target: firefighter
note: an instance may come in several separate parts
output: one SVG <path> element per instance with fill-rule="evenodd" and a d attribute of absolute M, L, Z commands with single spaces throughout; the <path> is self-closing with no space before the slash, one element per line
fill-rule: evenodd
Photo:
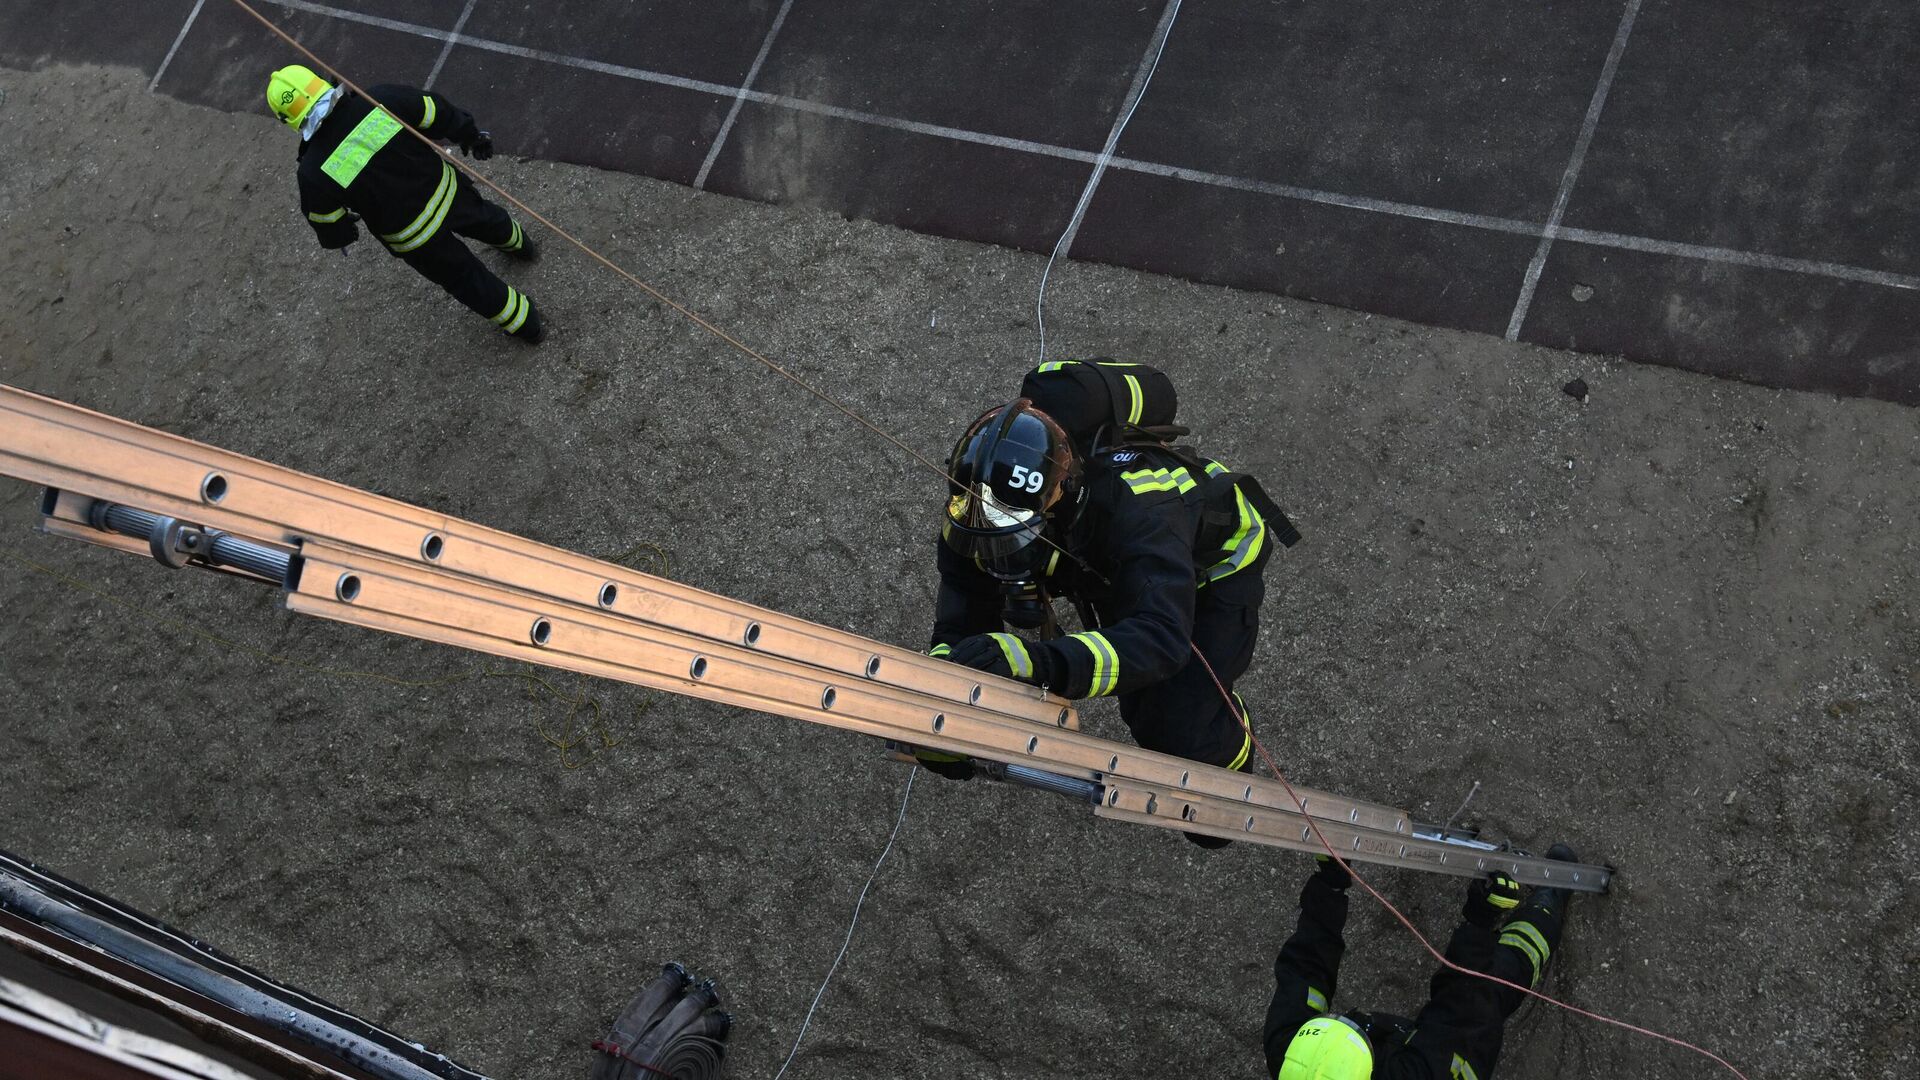
<path fill-rule="evenodd" d="M 1028 376 L 1021 399 L 983 414 L 962 434 L 949 459 L 950 496 L 938 555 L 939 583 L 930 655 L 1040 686 L 1070 698 L 1116 696 L 1123 720 L 1141 747 L 1231 769 L 1248 769 L 1251 740 L 1234 683 L 1249 667 L 1257 638 L 1266 564 L 1275 545 L 1299 538 L 1255 482 L 1185 448 L 1142 436 L 1124 421 L 1140 416 L 1140 387 L 1165 378 L 1143 366 L 1101 361 L 1050 362 Z M 922 750 L 916 756 L 932 770 L 961 780 L 972 774 L 971 762 Z M 1070 598 L 1079 612 L 1081 631 L 1054 637 L 1052 600 Z M 1104 396 L 1089 410 L 1086 395 L 1100 395 L 1101 379 L 1115 379 L 1119 423 L 1088 422 L 1106 410 Z M 1183 832 L 1201 847 L 1223 847 L 1228 841 Z M 1006 625 L 1041 633 L 1035 640 L 1004 631 Z M 1074 435 L 1054 415 L 1069 417 Z"/>
<path fill-rule="evenodd" d="M 463 236 L 486 243 L 516 259 L 532 261 L 537 250 L 518 222 L 475 192 L 468 177 L 436 151 L 404 132 L 396 117 L 430 137 L 452 141 L 465 153 L 483 161 L 492 156 L 492 141 L 469 114 L 438 94 L 396 85 L 373 86 L 368 92 L 386 111 L 349 90 L 332 86 L 307 68 L 295 64 L 272 73 L 265 93 L 271 111 L 301 136 L 297 173 L 301 206 L 325 249 L 344 248 L 359 238 L 355 222 L 362 218 L 393 254 L 517 340 L 533 345 L 544 337 L 541 316 L 530 298 L 492 274 L 457 237 Z"/>
<path fill-rule="evenodd" d="M 1388 1014 L 1330 1010 L 1336 991 L 1351 877 L 1341 864 L 1323 855 L 1302 891 L 1298 927 L 1282 948 L 1275 962 L 1276 989 L 1263 1027 L 1267 1074 L 1286 1080 L 1490 1080 L 1501 1048 L 1505 1022 L 1526 996 L 1518 990 L 1443 967 L 1432 977 L 1428 1002 L 1412 1020 Z M 1521 887 L 1505 875 L 1494 874 L 1469 885 L 1461 922 L 1446 948 L 1446 959 L 1468 970 L 1487 973 L 1528 989 L 1536 987 L 1561 937 L 1571 893 L 1559 888 L 1535 888 L 1522 904 Z M 1578 861 L 1572 848 L 1558 843 L 1547 852 L 1548 859 Z"/>

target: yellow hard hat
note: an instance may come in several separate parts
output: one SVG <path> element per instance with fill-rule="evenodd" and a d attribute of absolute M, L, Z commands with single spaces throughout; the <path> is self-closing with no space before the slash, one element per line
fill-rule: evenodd
<path fill-rule="evenodd" d="M 312 104 L 333 87 L 307 67 L 299 65 L 290 65 L 271 73 L 266 91 L 266 97 L 270 110 L 290 127 L 299 128 Z"/>
<path fill-rule="evenodd" d="M 1369 1043 L 1353 1023 L 1342 1017 L 1321 1016 L 1304 1023 L 1289 1044 L 1277 1080 L 1370 1080 L 1373 1068 L 1373 1055 Z"/>

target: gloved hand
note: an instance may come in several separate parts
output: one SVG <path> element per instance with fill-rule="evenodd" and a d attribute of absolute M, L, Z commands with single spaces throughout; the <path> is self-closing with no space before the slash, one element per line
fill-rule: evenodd
<path fill-rule="evenodd" d="M 462 153 L 481 161 L 489 160 L 493 155 L 493 145 L 489 131 L 480 131 L 471 138 L 463 140 L 459 143 Z"/>
<path fill-rule="evenodd" d="M 1476 880 L 1469 886 L 1462 913 L 1467 921 L 1483 928 L 1492 929 L 1521 902 L 1521 887 L 1517 881 L 1501 873 L 1495 872 L 1482 879 Z"/>
<path fill-rule="evenodd" d="M 1352 876 L 1346 867 L 1329 856 L 1324 854 L 1316 857 L 1317 868 L 1314 876 L 1330 887 L 1336 890 L 1345 890 L 1352 884 Z"/>
<path fill-rule="evenodd" d="M 971 759 L 964 756 L 929 749 L 915 748 L 913 754 L 919 765 L 936 774 L 951 780 L 963 781 L 971 779 L 975 772 L 976 767 Z"/>
<path fill-rule="evenodd" d="M 974 775 L 975 767 L 971 759 L 964 756 L 930 749 L 915 748 L 913 754 L 918 763 L 930 771 L 948 779 L 963 781 L 970 779 Z M 934 645 L 927 651 L 927 655 L 934 658 L 951 659 L 951 646 L 943 643 Z"/>
<path fill-rule="evenodd" d="M 350 214 L 344 218 L 319 229 L 319 242 L 324 249 L 342 251 L 359 239 L 359 230 L 356 224 L 360 219 L 357 215 Z"/>
<path fill-rule="evenodd" d="M 968 637 L 953 645 L 945 658 L 967 667 L 1012 678 L 1038 686 L 1058 686 L 1062 664 L 1056 652 L 1044 643 L 1030 644 L 1010 633 L 991 633 Z"/>

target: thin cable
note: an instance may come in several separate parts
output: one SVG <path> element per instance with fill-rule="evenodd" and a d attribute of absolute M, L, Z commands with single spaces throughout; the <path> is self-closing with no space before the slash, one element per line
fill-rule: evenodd
<path fill-rule="evenodd" d="M 891 834 L 856 902 L 846 937 L 804 1018 L 789 1056 L 776 1074 L 774 1080 L 780 1080 L 797 1054 L 811 1019 L 832 977 L 850 945 L 865 898 L 892 848 L 904 821 L 914 780 L 920 768 L 916 765 L 910 771 L 897 818 Z"/>
<path fill-rule="evenodd" d="M 312 52 L 244 0 L 230 0 L 307 59 L 367 101 L 468 176 L 599 263 L 729 345 L 902 450 L 939 475 L 952 481 L 947 472 L 897 437 L 790 370 L 767 357 L 630 272 L 534 210 L 472 167 L 470 163 L 444 152 L 438 143 L 394 114 L 337 69 Z"/>
<path fill-rule="evenodd" d="M 607 258 L 589 245 L 552 222 L 463 161 L 446 153 L 435 141 L 394 114 L 337 69 L 312 52 L 244 0 L 230 0 L 265 28 L 368 102 L 461 171 L 610 270 L 703 329 L 903 451 L 934 473 L 959 486 L 949 473 L 897 437 Z M 1447 968 L 1507 986 L 1576 1014 L 1668 1042 L 1706 1056 L 1744 1080 L 1746 1075 L 1713 1052 L 1667 1035 L 1587 1011 L 1488 974 L 1459 967 L 1439 953 L 1402 913 L 1358 874 L 1352 876 L 1417 938 L 1421 946 Z M 1140 102 L 1161 57 L 1181 0 L 1171 0 L 1153 61 L 1124 117 L 1110 134 L 1105 150 L 1068 226 L 1045 266 L 1036 303 L 1043 361 L 1045 345 L 1044 298 L 1051 267 L 1079 223 L 1120 136 Z M 827 985 L 851 941 L 861 905 L 904 820 L 907 802 L 904 797 L 898 821 L 856 904 L 847 938 L 815 997 L 800 1030 L 801 1038 Z M 1194 649 L 1263 758 L 1305 816 L 1304 806 L 1202 655 Z M 1311 816 L 1305 819 L 1329 855 L 1352 873 L 1351 866 L 1332 848 Z M 800 1046 L 800 1038 L 774 1080 L 783 1075 Z M 909 798 L 916 766 L 908 781 L 906 794 Z"/>
<path fill-rule="evenodd" d="M 1190 643 L 1190 649 L 1199 660 L 1273 775 L 1283 786 L 1322 847 L 1340 866 L 1413 935 L 1420 945 L 1445 968 L 1506 987 L 1577 1015 L 1611 1025 L 1693 1051 L 1719 1064 L 1741 1080 L 1747 1080 L 1745 1074 L 1723 1058 L 1702 1047 L 1662 1033 L 1589 1011 L 1488 973 L 1462 967 L 1440 953 L 1405 915 L 1360 875 L 1354 869 L 1327 840 L 1314 817 L 1307 814 L 1303 803 L 1262 743 L 1253 733 L 1248 716 L 1239 708 L 1197 646 Z"/>
<path fill-rule="evenodd" d="M 531 208 L 462 159 L 444 152 L 438 143 L 396 115 L 353 82 L 252 7 L 246 0 L 231 1 L 325 72 L 339 80 L 340 84 L 355 92 L 446 161 L 607 268 L 715 336 L 900 449 L 959 491 L 964 488 L 945 467 L 937 465 L 905 442 L 799 376 L 749 346 L 617 264 Z M 1042 536 L 1038 539 L 1091 571 L 1084 560 L 1049 538 Z M 1177 11 L 1179 0 L 1174 0 L 1173 11 Z M 1117 141 L 1118 129 L 1112 139 Z"/>
<path fill-rule="evenodd" d="M 1039 350 L 1036 362 L 1044 362 L 1046 338 L 1044 318 L 1044 299 L 1048 280 L 1053 264 L 1075 236 L 1099 182 L 1111 161 L 1121 135 L 1144 96 L 1160 61 L 1182 0 L 1171 0 L 1157 31 L 1157 39 L 1151 63 L 1133 91 L 1132 99 L 1119 121 L 1111 131 L 1067 226 L 1054 246 L 1043 272 L 1036 301 L 1036 317 L 1039 333 Z"/>

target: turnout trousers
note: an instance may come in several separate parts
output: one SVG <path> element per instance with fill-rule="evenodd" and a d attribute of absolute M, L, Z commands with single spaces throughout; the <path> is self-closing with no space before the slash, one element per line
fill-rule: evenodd
<path fill-rule="evenodd" d="M 1206 659 L 1206 665 L 1193 657 L 1170 679 L 1119 697 L 1120 713 L 1140 747 L 1226 768 L 1246 769 L 1251 748 L 1249 736 L 1221 689 L 1231 693 L 1235 682 L 1249 667 L 1258 636 L 1260 607 L 1264 597 L 1263 567 L 1253 567 L 1207 585 L 1197 594 L 1191 641 Z"/>
<path fill-rule="evenodd" d="M 1563 928 L 1562 918 L 1533 904 L 1523 904 L 1501 928 L 1487 973 L 1521 987 L 1536 988 L 1554 949 L 1558 948 Z M 1449 1080 L 1491 1080 L 1502 1048 L 1506 1022 L 1528 996 L 1507 986 L 1491 987 L 1499 1009 L 1500 1020 L 1475 1031 L 1460 1033 L 1463 1041 L 1453 1049 Z M 1437 1001 L 1444 995 L 1477 992 L 1481 987 L 1464 985 L 1481 981 L 1443 967 L 1432 977 L 1430 997 Z"/>
<path fill-rule="evenodd" d="M 444 220 L 431 237 L 411 251 L 394 253 L 423 276 L 437 284 L 458 301 L 510 333 L 519 330 L 532 306 L 529 300 L 488 269 L 458 237 L 467 237 L 507 252 L 519 251 L 525 243 L 522 227 L 506 212 L 477 194 L 465 173 L 450 169 L 455 175 L 456 192 Z"/>

